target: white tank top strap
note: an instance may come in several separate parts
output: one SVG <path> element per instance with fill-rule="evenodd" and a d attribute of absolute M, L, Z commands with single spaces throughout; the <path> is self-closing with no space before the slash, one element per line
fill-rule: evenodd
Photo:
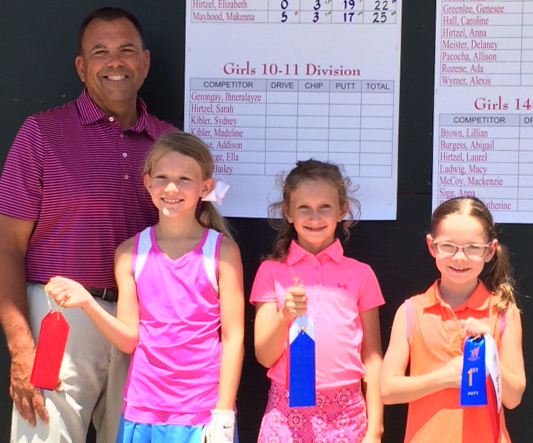
<path fill-rule="evenodd" d="M 211 229 L 209 229 L 206 239 L 202 247 L 203 258 L 206 274 L 214 289 L 218 292 L 218 255 L 219 245 L 222 238 L 223 234 Z"/>
<path fill-rule="evenodd" d="M 150 234 L 152 227 L 148 227 L 139 233 L 139 237 L 137 247 L 135 264 L 134 271 L 134 278 L 136 282 L 145 264 L 150 250 L 152 245 L 151 236 Z"/>

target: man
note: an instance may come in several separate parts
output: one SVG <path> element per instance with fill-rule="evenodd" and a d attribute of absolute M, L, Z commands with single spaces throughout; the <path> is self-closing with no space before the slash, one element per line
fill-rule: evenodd
<path fill-rule="evenodd" d="M 81 25 L 79 38 L 80 54 L 75 60 L 76 70 L 85 87 L 78 99 L 63 106 L 31 116 L 24 123 L 16 137 L 6 161 L 0 183 L 0 318 L 11 357 L 10 394 L 14 401 L 11 442 L 84 442 L 91 418 L 97 430 L 97 442 L 114 442 L 122 404 L 122 391 L 129 359 L 109 344 L 80 310 L 62 311 L 70 328 L 57 391 L 42 391 L 29 385 L 40 322 L 50 307 L 43 285 L 54 275 L 63 275 L 81 282 L 109 312 L 115 313 L 117 293 L 114 278 L 114 250 L 119 243 L 156 221 L 156 211 L 143 187 L 141 173 L 144 156 L 157 137 L 176 128 L 147 114 L 145 104 L 136 96 L 149 70 L 150 56 L 144 45 L 142 30 L 138 21 L 131 13 L 118 8 L 103 8 L 90 14 Z"/>

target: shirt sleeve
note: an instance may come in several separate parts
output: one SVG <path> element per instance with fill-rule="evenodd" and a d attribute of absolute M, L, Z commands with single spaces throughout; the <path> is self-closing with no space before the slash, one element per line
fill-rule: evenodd
<path fill-rule="evenodd" d="M 365 311 L 383 305 L 385 302 L 376 276 L 372 269 L 368 265 L 366 274 L 361 285 L 361 296 L 359 300 L 359 311 Z"/>
<path fill-rule="evenodd" d="M 0 180 L 0 213 L 5 215 L 24 220 L 37 220 L 40 212 L 43 190 L 44 142 L 39 126 L 34 117 L 28 117 L 20 129 L 8 154 Z"/>
<path fill-rule="evenodd" d="M 276 301 L 274 279 L 274 273 L 272 268 L 272 264 L 268 261 L 264 261 L 260 266 L 256 274 L 253 284 L 250 297 L 250 303 Z"/>

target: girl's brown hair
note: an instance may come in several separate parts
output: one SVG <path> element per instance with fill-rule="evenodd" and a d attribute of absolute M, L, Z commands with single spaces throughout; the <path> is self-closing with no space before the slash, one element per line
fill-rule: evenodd
<path fill-rule="evenodd" d="M 440 223 L 448 216 L 454 214 L 464 214 L 475 218 L 483 227 L 489 242 L 496 238 L 496 227 L 490 212 L 480 199 L 473 197 L 457 197 L 446 201 L 437 207 L 432 216 L 430 228 L 431 234 L 435 238 Z M 510 263 L 508 251 L 506 247 L 498 243 L 494 257 L 491 261 L 492 265 L 489 272 L 483 280 L 484 283 L 489 290 L 499 296 L 499 300 L 495 307 L 496 311 L 500 313 L 504 313 L 510 305 L 516 305 L 515 296 L 515 285 L 513 277 L 513 271 Z"/>
<path fill-rule="evenodd" d="M 297 234 L 293 224 L 288 222 L 285 214 L 289 211 L 291 194 L 304 180 L 323 180 L 338 190 L 340 209 L 349 216 L 342 224 L 346 241 L 349 237 L 349 230 L 360 213 L 360 205 L 358 201 L 349 195 L 351 181 L 343 176 L 338 166 L 331 163 L 311 159 L 304 161 L 298 161 L 296 165 L 285 178 L 279 177 L 278 184 L 282 191 L 282 199 L 270 205 L 268 209 L 269 219 L 272 226 L 279 231 L 275 240 L 272 254 L 267 258 L 279 261 L 285 261 L 291 241 L 297 239 Z"/>
<path fill-rule="evenodd" d="M 150 175 L 154 164 L 165 155 L 171 152 L 176 152 L 191 158 L 200 166 L 205 181 L 213 176 L 214 165 L 210 149 L 204 142 L 197 137 L 188 133 L 176 131 L 162 135 L 156 142 L 148 154 L 145 161 L 143 173 Z M 211 202 L 199 201 L 199 207 L 197 210 L 196 217 L 199 223 L 203 226 L 223 233 L 232 239 L 229 227 L 224 219 L 219 213 Z"/>

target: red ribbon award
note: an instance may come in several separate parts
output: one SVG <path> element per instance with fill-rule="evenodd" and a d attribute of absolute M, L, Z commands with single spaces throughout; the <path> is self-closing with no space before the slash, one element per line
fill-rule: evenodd
<path fill-rule="evenodd" d="M 30 382 L 33 386 L 50 390 L 55 390 L 58 384 L 61 364 L 66 344 L 69 326 L 62 314 L 58 311 L 50 310 L 44 317 L 41 322 L 33 367 Z"/>

